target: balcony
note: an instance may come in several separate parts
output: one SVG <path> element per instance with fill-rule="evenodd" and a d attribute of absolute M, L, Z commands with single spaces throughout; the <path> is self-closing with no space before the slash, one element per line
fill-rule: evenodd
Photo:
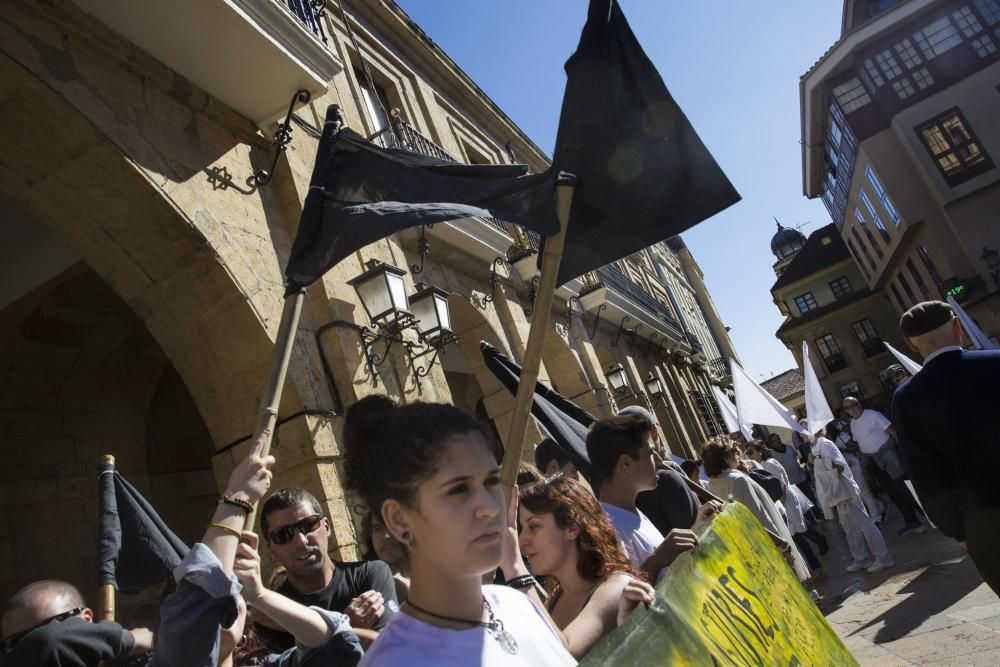
<path fill-rule="evenodd" d="M 128 40 L 263 129 L 284 115 L 297 90 L 304 89 L 317 96 L 326 92 L 330 81 L 344 66 L 326 43 L 322 17 L 314 13 L 310 0 L 148 0 L 141 2 L 123 2 L 119 0 L 74 0 L 82 9 L 119 33 Z"/>
<path fill-rule="evenodd" d="M 687 336 L 677 321 L 667 307 L 657 301 L 649 294 L 620 271 L 611 265 L 598 268 L 597 272 L 606 286 L 615 292 L 625 297 L 661 323 L 661 327 L 667 330 L 674 339 L 681 341 L 687 341 Z"/>

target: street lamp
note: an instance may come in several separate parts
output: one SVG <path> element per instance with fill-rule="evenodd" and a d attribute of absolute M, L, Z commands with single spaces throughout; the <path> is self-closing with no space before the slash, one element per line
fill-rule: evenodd
<path fill-rule="evenodd" d="M 410 298 L 410 309 L 416 320 L 416 327 L 422 338 L 429 343 L 433 344 L 452 333 L 448 300 L 449 294 L 444 290 L 435 286 L 430 286 L 421 282 L 416 285 L 417 290 Z"/>
<path fill-rule="evenodd" d="M 630 390 L 627 380 L 625 370 L 620 363 L 611 366 L 605 374 L 606 379 L 609 385 L 616 394 L 625 392 Z"/>
<path fill-rule="evenodd" d="M 648 395 L 653 398 L 659 398 L 665 393 L 664 388 L 660 379 L 650 372 L 648 377 L 644 383 Z"/>
<path fill-rule="evenodd" d="M 365 263 L 366 269 L 362 274 L 348 281 L 348 285 L 354 288 L 373 326 L 394 330 L 398 330 L 407 326 L 412 319 L 403 279 L 407 273 L 396 266 L 372 259 Z"/>

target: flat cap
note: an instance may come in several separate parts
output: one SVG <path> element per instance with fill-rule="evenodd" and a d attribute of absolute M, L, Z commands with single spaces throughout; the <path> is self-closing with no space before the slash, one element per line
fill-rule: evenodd
<path fill-rule="evenodd" d="M 955 316 L 954 312 L 949 304 L 941 301 L 925 301 L 917 304 L 905 312 L 900 319 L 900 328 L 903 335 L 909 338 L 920 336 L 934 330 L 951 321 Z"/>
<path fill-rule="evenodd" d="M 888 366 L 883 373 L 883 377 L 890 378 L 899 373 L 906 373 L 905 368 L 900 364 L 893 364 Z"/>

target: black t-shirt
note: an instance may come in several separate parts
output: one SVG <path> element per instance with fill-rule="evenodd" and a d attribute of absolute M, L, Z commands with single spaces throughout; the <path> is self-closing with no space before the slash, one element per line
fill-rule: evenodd
<path fill-rule="evenodd" d="M 377 560 L 348 563 L 336 562 L 333 577 L 327 586 L 315 592 L 304 594 L 295 589 L 288 580 L 275 591 L 306 606 L 314 606 L 324 609 L 343 613 L 353 599 L 370 590 L 380 592 L 384 599 L 384 612 L 373 628 L 380 631 L 399 609 L 392 572 L 385 562 Z M 294 645 L 293 639 L 287 633 L 275 632 L 257 625 L 258 632 L 272 647 L 284 649 Z"/>
<path fill-rule="evenodd" d="M 20 641 L 8 655 L 0 657 L 0 663 L 5 667 L 92 667 L 102 660 L 120 659 L 129 655 L 134 647 L 134 639 L 130 632 L 116 623 L 109 621 L 89 623 L 77 616 L 61 621 L 51 622 L 31 632 Z"/>
<path fill-rule="evenodd" d="M 665 537 L 672 528 L 690 529 L 696 518 L 700 504 L 697 498 L 684 481 L 682 473 L 670 468 L 657 471 L 657 484 L 655 489 L 639 493 L 636 498 L 636 506 L 654 525 Z"/>

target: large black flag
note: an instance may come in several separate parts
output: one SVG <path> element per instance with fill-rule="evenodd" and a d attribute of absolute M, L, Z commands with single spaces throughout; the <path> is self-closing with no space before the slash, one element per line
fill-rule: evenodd
<path fill-rule="evenodd" d="M 540 381 L 536 383 L 530 411 L 548 434 L 559 447 L 588 478 L 591 466 L 586 448 L 586 437 L 589 427 L 596 420 L 593 416 L 554 390 L 544 385 Z M 521 370 L 519 365 L 490 344 L 482 340 L 481 351 L 486 365 L 509 391 L 516 396 Z"/>
<path fill-rule="evenodd" d="M 335 120 L 336 108 L 331 106 L 319 145 L 313 174 L 286 272 L 291 287 L 309 285 L 334 265 L 361 247 L 409 227 L 466 217 L 495 217 L 521 225 L 547 236 L 559 228 L 554 207 L 554 180 L 550 173 L 528 174 L 526 165 L 462 165 L 404 150 L 380 148 L 349 129 L 341 129 Z"/>
<path fill-rule="evenodd" d="M 664 82 L 634 36 L 616 0 L 591 0 L 588 17 L 577 50 L 566 63 L 567 81 L 555 150 L 554 167 L 578 176 L 557 285 L 685 230 L 739 201 L 740 197 L 666 88 Z"/>
<path fill-rule="evenodd" d="M 100 531 L 98 548 L 99 584 L 112 584 L 120 593 L 137 594 L 151 585 L 165 581 L 175 567 L 190 550 L 169 528 L 143 496 L 109 464 L 102 464 L 99 469 Z"/>

